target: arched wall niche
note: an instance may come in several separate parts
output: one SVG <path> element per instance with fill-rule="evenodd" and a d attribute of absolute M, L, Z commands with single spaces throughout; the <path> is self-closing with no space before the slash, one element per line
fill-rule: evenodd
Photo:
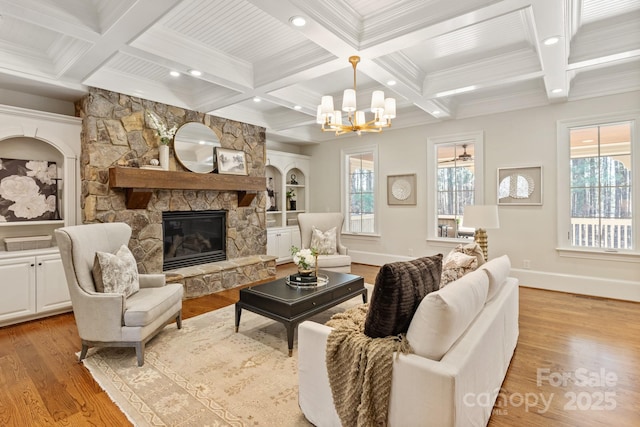
<path fill-rule="evenodd" d="M 11 158 L 55 161 L 58 169 L 58 177 L 61 178 L 60 185 L 60 211 L 64 220 L 63 224 L 14 223 L 0 227 L 0 240 L 5 237 L 25 236 L 43 234 L 52 234 L 53 230 L 59 226 L 76 224 L 80 216 L 80 206 L 79 201 L 80 187 L 79 170 L 81 119 L 73 117 L 7 106 L 0 106 L 0 158 Z"/>

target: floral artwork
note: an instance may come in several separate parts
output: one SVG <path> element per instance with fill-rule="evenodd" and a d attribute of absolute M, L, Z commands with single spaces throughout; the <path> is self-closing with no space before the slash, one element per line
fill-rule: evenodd
<path fill-rule="evenodd" d="M 34 160 L 0 159 L 0 222 L 35 221 L 56 219 L 57 193 L 57 168 L 55 162 Z"/>

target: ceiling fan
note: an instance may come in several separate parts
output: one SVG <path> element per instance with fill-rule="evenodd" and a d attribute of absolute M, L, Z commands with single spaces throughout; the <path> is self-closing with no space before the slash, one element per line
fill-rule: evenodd
<path fill-rule="evenodd" d="M 472 155 L 467 153 L 467 144 L 462 145 L 463 149 L 463 153 L 457 156 L 450 159 L 444 159 L 439 161 L 438 163 L 440 164 L 444 163 L 461 162 L 466 162 L 471 161 L 474 159 Z"/>

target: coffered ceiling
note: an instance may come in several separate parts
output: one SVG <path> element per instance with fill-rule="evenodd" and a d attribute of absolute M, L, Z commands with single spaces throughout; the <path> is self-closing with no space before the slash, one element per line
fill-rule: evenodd
<path fill-rule="evenodd" d="M 396 128 L 550 104 L 640 89 L 640 0 L 284 0 L 0 0 L 0 88 L 42 95 L 63 100 L 77 100 L 92 86 L 267 127 L 268 139 L 281 142 L 316 143 L 335 138 L 332 133 L 322 133 L 314 120 L 321 95 L 331 94 L 340 106 L 343 89 L 353 87 L 353 71 L 347 57 L 358 54 L 362 59 L 357 69 L 358 107 L 368 109 L 372 90 L 380 89 L 397 100 L 397 116 L 392 125 Z M 295 27 L 289 20 L 295 15 L 306 18 L 305 27 Z M 558 44 L 546 46 L 544 40 L 559 36 Z M 201 70 L 202 76 L 191 76 L 188 70 Z M 181 74 L 171 77 L 170 70 Z"/>

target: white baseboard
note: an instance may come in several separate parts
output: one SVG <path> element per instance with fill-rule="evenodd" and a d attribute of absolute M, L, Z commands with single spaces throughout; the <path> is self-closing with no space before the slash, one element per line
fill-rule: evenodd
<path fill-rule="evenodd" d="M 518 278 L 521 286 L 585 295 L 640 302 L 640 282 L 628 281 L 595 277 L 553 273 L 520 269 L 512 269 L 512 276 Z"/>
<path fill-rule="evenodd" d="M 522 269 L 512 269 L 512 276 L 518 278 L 521 286 L 592 296 L 640 302 L 640 282 L 611 279 L 595 277 L 564 274 Z M 348 250 L 353 262 L 358 263 L 379 266 L 392 262 L 410 260 L 414 257 Z"/>
<path fill-rule="evenodd" d="M 377 266 L 381 266 L 387 263 L 410 260 L 414 258 L 414 257 L 395 255 L 376 253 L 360 251 L 349 250 L 348 254 L 351 256 L 352 262 L 364 264 Z"/>

